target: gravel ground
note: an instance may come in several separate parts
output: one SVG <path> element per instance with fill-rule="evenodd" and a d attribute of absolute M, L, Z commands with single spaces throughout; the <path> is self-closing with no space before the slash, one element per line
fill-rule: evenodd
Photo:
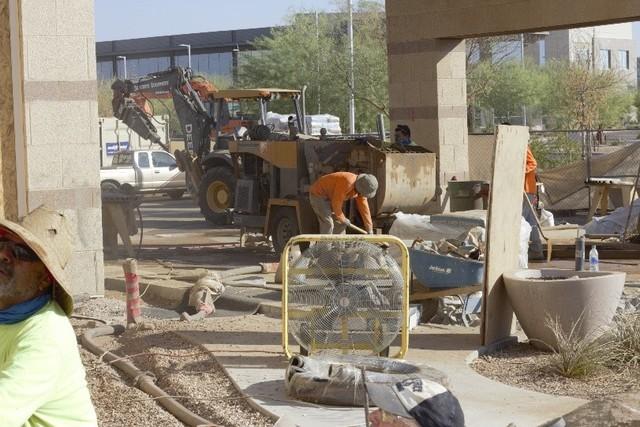
<path fill-rule="evenodd" d="M 525 343 L 520 343 L 499 352 L 480 358 L 471 365 L 479 373 L 496 381 L 518 387 L 550 394 L 588 399 L 594 399 L 627 392 L 640 392 L 640 372 L 617 372 L 604 368 L 597 374 L 587 378 L 573 379 L 564 377 L 552 371 L 549 367 L 550 353 L 541 351 Z M 618 308 L 618 312 L 640 312 L 640 286 L 636 283 L 627 282 Z M 521 331 L 519 338 L 526 341 L 526 335 Z"/>
<path fill-rule="evenodd" d="M 133 355 L 132 361 L 140 370 L 152 372 L 157 379 L 157 384 L 181 403 L 195 413 L 219 425 L 244 427 L 273 425 L 273 421 L 251 407 L 237 391 L 211 354 L 179 337 L 171 331 L 185 328 L 194 329 L 193 324 L 173 321 L 152 320 L 139 329 L 127 331 L 119 337 L 101 337 L 96 340 L 102 348 L 120 355 Z M 80 346 L 81 355 L 87 371 L 87 380 L 98 417 L 100 426 L 179 426 L 183 425 L 145 393 L 132 386 L 132 382 Z M 123 323 L 125 302 L 114 298 L 100 298 L 77 302 L 75 314 L 103 319 L 110 323 Z M 72 322 L 79 336 L 87 329 L 101 324 L 90 320 L 73 319 Z M 199 328 L 207 329 L 206 321 L 197 323 Z"/>
<path fill-rule="evenodd" d="M 473 368 L 479 373 L 496 381 L 519 387 L 549 394 L 589 399 L 594 399 L 627 392 L 640 392 L 640 373 L 634 372 L 619 373 L 604 369 L 598 374 L 588 378 L 576 379 L 566 378 L 555 373 L 547 368 L 550 354 L 536 349 L 526 343 L 521 343 L 488 356 L 482 357 L 473 363 Z"/>

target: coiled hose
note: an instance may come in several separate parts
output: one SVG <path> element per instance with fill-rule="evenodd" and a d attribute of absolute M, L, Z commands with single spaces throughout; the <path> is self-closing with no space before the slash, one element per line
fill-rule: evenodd
<path fill-rule="evenodd" d="M 111 325 L 88 330 L 81 336 L 81 342 L 84 347 L 110 364 L 118 368 L 130 377 L 138 388 L 157 399 L 158 403 L 182 422 L 189 426 L 198 427 L 208 426 L 219 427 L 219 426 L 204 418 L 192 412 L 167 394 L 167 393 L 155 384 L 151 375 L 138 369 L 133 363 L 126 359 L 123 359 L 108 351 L 103 350 L 95 343 L 94 338 L 102 336 L 120 334 L 126 329 L 121 325 Z"/>

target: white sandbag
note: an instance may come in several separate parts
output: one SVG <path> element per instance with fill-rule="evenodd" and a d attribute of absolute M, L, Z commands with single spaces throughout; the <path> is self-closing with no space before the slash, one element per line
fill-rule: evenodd
<path fill-rule="evenodd" d="M 519 239 L 520 244 L 519 247 L 519 268 L 524 269 L 528 269 L 528 258 L 529 240 L 532 229 L 531 225 L 521 216 L 521 225 Z"/>
<path fill-rule="evenodd" d="M 540 218 L 540 225 L 543 227 L 551 227 L 555 226 L 555 222 L 553 213 L 544 209 L 541 209 Z"/>

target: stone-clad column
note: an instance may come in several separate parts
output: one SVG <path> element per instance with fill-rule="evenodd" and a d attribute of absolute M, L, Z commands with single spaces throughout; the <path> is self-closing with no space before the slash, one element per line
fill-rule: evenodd
<path fill-rule="evenodd" d="M 10 20 L 13 24 L 11 32 L 13 60 L 10 67 L 13 71 L 13 106 L 16 138 L 14 144 L 18 160 L 13 174 L 17 179 L 17 214 L 21 216 L 43 204 L 64 211 L 70 219 L 75 233 L 74 251 L 70 271 L 74 293 L 102 294 L 104 281 L 102 243 L 100 186 L 99 181 L 99 156 L 94 16 L 94 0 L 0 0 L 0 10 L 4 12 L 4 6 L 11 4 Z M 5 146 L 4 109 L 0 108 L 3 142 Z M 2 169 L 3 186 L 7 175 L 12 173 Z M 6 87 L 6 80 L 0 77 L 3 93 Z M 4 61 L 1 69 L 4 73 L 6 67 Z"/>
<path fill-rule="evenodd" d="M 389 89 L 392 130 L 398 123 L 410 125 L 412 138 L 416 143 L 438 153 L 439 185 L 443 192 L 433 210 L 446 209 L 444 197 L 447 182 L 455 176 L 459 180 L 468 179 L 469 164 L 468 157 L 468 141 L 466 91 L 466 58 L 464 41 L 456 39 L 419 39 L 415 32 L 403 27 L 398 27 L 397 7 L 396 2 L 389 0 L 387 5 L 389 78 Z M 413 28 L 419 24 L 419 15 L 414 17 L 402 15 L 400 20 Z"/>
<path fill-rule="evenodd" d="M 8 0 L 0 0 L 0 216 L 13 220 L 17 219 L 18 213 L 16 186 L 16 166 L 15 137 L 13 115 L 13 94 L 11 59 L 9 4 Z"/>

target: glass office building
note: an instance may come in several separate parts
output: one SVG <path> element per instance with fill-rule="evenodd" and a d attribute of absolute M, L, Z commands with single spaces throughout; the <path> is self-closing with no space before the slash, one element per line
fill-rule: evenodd
<path fill-rule="evenodd" d="M 127 78 L 132 79 L 154 72 L 162 71 L 174 66 L 188 66 L 187 47 L 179 45 L 191 45 L 191 56 L 192 68 L 195 73 L 227 79 L 231 82 L 237 77 L 237 65 L 242 62 L 243 56 L 257 54 L 251 43 L 259 37 L 268 35 L 272 32 L 270 27 L 261 28 L 176 35 L 100 42 L 96 43 L 97 67 L 97 80 L 110 80 L 124 77 L 124 66 L 126 57 L 126 70 Z"/>

